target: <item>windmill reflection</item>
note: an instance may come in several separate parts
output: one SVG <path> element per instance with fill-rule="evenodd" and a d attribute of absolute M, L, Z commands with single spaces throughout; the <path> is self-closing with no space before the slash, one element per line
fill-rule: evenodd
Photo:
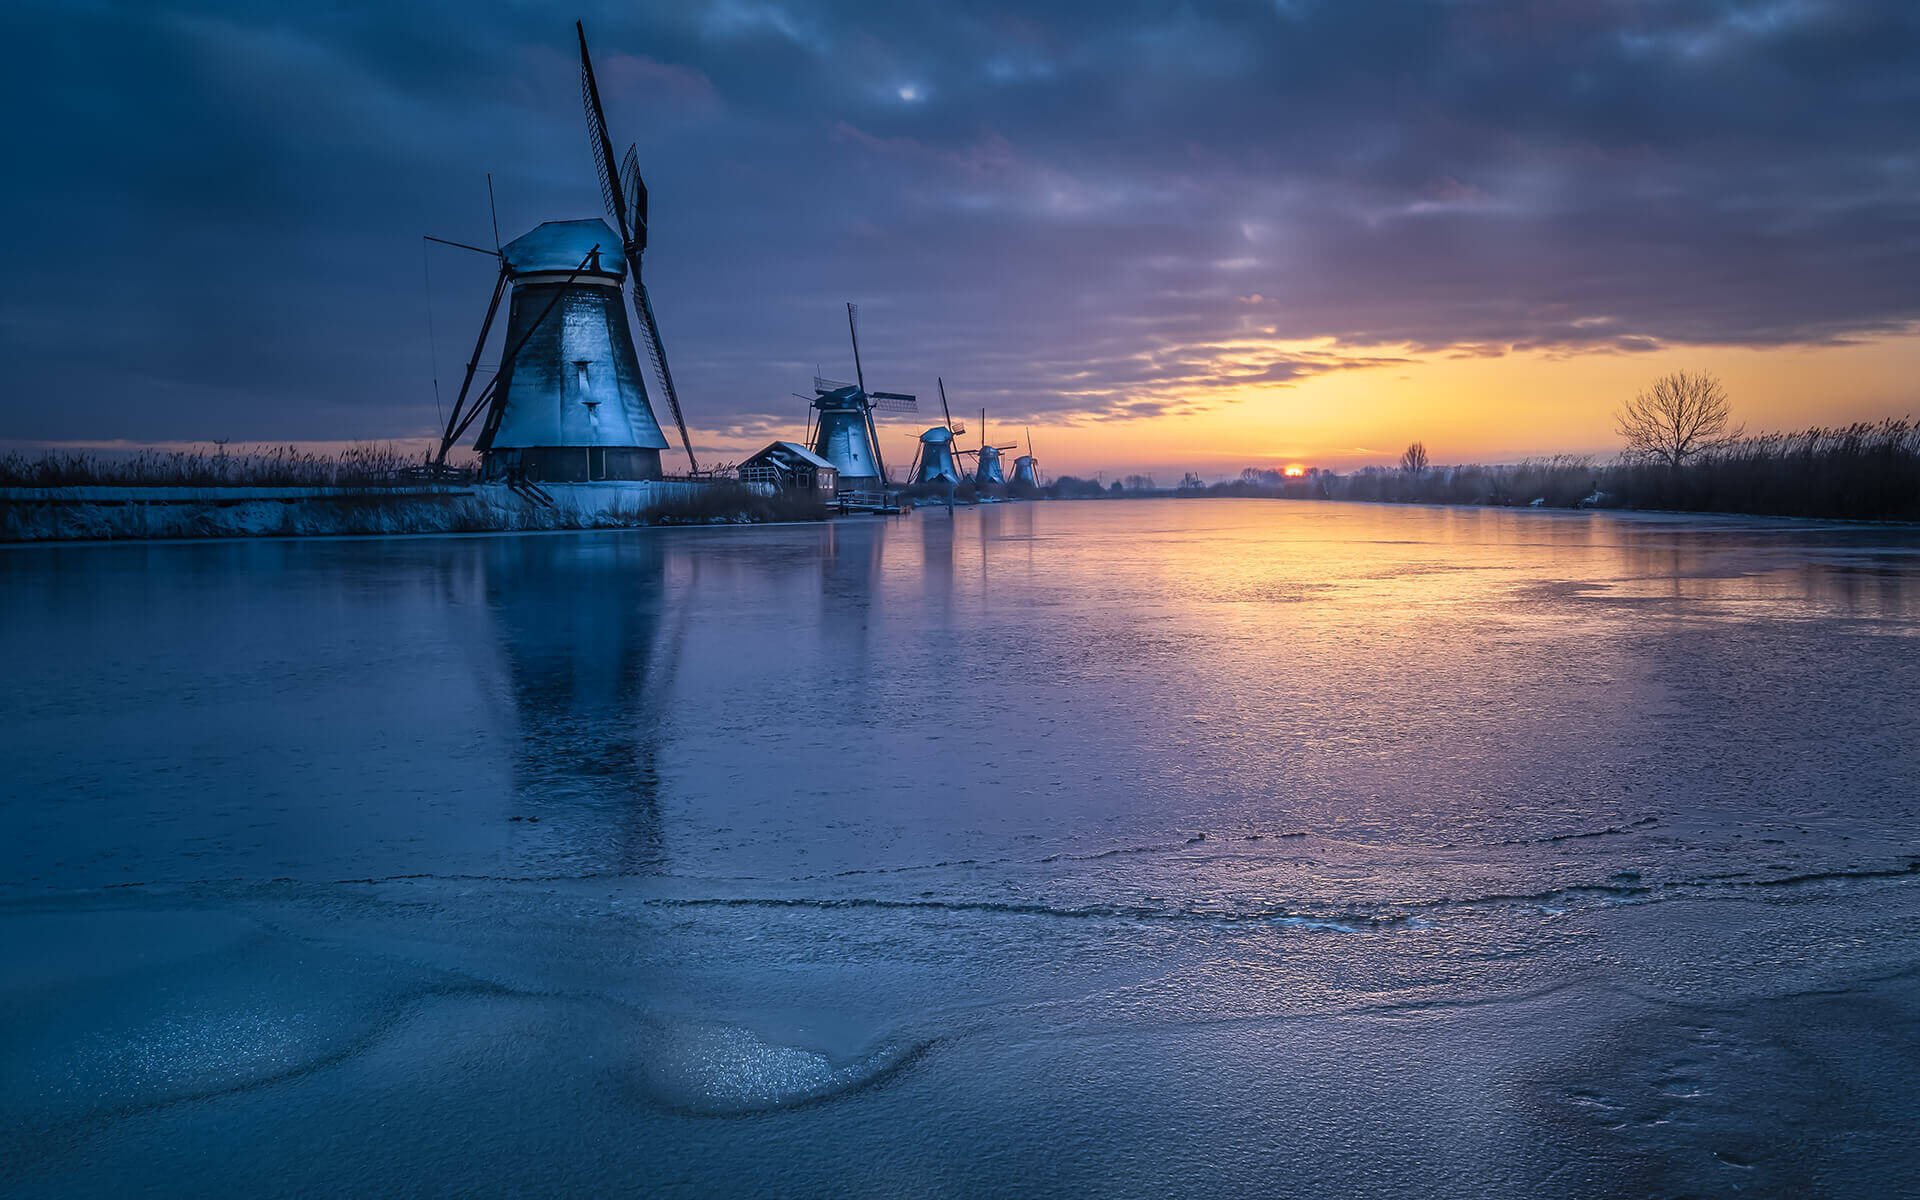
<path fill-rule="evenodd" d="M 656 867 L 663 856 L 659 803 L 659 755 L 667 731 L 662 727 L 684 640 L 684 606 L 670 605 L 664 581 L 666 554 L 654 538 L 535 536 L 493 540 L 486 550 L 484 594 L 498 645 L 517 735 L 511 758 L 512 817 L 543 825 L 543 850 L 573 869 L 639 871 Z"/>
<path fill-rule="evenodd" d="M 872 642 L 881 607 L 879 593 L 883 576 L 886 539 L 891 529 L 888 520 L 872 520 L 831 522 L 823 528 L 819 551 L 820 613 L 816 626 L 824 642 L 832 649 L 829 668 L 840 686 L 862 695 L 877 677 Z"/>
<path fill-rule="evenodd" d="M 919 527 L 923 577 L 923 590 L 929 601 L 937 600 L 941 611 L 951 616 L 955 568 L 955 520 L 952 515 L 928 508 L 915 519 Z"/>

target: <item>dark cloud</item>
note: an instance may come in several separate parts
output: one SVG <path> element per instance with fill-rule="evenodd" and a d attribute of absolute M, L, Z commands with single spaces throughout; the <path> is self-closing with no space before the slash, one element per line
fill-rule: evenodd
<path fill-rule="evenodd" d="M 691 416 L 708 435 L 755 436 L 798 418 L 808 376 L 848 372 L 840 302 L 860 299 L 871 379 L 928 394 L 938 372 L 960 403 L 1008 418 L 1179 415 L 1229 386 L 1285 385 L 1328 370 L 1527 349 L 1635 353 L 1674 343 L 1792 344 L 1908 329 L 1920 315 L 1920 9 L 1902 0 L 1287 0 L 1172 8 L 1159 4 L 815 4 L 720 0 L 587 10 L 616 138 L 638 141 L 653 194 L 655 239 L 646 268 Z M 0 333 L 12 380 L 0 403 L 0 434 L 17 438 L 335 438 L 416 434 L 434 423 L 424 272 L 431 270 L 437 373 L 449 394 L 490 283 L 487 262 L 436 249 L 423 263 L 421 233 L 490 242 L 483 173 L 494 171 L 504 234 L 599 209 L 579 111 L 567 17 L 465 5 L 27 3 L 0 14 L 5 43 L 7 288 Z"/>

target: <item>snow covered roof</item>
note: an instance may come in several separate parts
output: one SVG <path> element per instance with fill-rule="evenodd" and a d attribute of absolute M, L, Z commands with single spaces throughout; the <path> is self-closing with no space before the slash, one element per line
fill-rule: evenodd
<path fill-rule="evenodd" d="M 814 453 L 803 446 L 789 441 L 779 441 L 778 445 L 783 447 L 800 459 L 818 468 L 833 469 L 833 464 L 826 459 Z"/>
<path fill-rule="evenodd" d="M 776 454 L 798 463 L 804 463 L 819 469 L 832 470 L 836 469 L 831 462 L 800 445 L 789 441 L 779 440 L 770 444 L 745 461 L 749 463 Z"/>
<path fill-rule="evenodd" d="M 616 234 L 602 219 L 592 218 L 583 220 L 546 222 L 502 247 L 502 254 L 509 268 L 516 274 L 553 271 L 570 273 L 576 270 L 594 246 L 599 246 L 600 273 L 620 277 L 625 275 L 624 254 Z"/>

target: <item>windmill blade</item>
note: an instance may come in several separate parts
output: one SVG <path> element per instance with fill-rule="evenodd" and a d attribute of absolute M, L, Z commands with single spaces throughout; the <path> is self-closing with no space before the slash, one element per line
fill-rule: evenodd
<path fill-rule="evenodd" d="M 487 311 L 476 340 L 473 353 L 465 368 L 461 385 L 452 409 L 448 417 L 436 460 L 436 465 L 444 465 L 446 457 L 458 437 L 457 430 L 464 430 L 461 420 L 471 386 L 480 364 L 480 358 L 502 298 L 506 291 L 510 280 L 509 268 L 503 260 Z"/>
<path fill-rule="evenodd" d="M 875 464 L 883 490 L 887 485 L 890 478 L 883 459 L 879 435 L 870 403 L 863 413 L 870 443 L 873 449 Z"/>
<path fill-rule="evenodd" d="M 828 379 L 817 375 L 813 379 L 813 385 L 817 394 L 824 395 L 849 387 L 856 386 L 851 382 Z"/>
<path fill-rule="evenodd" d="M 640 172 L 637 155 L 637 145 L 631 143 L 622 162 L 620 176 L 621 190 L 632 226 L 632 241 L 626 248 L 629 259 L 637 259 L 647 245 L 649 222 L 648 213 L 649 205 L 648 192 Z"/>
<path fill-rule="evenodd" d="M 582 22 L 576 21 L 581 60 L 581 85 L 590 142 L 594 153 L 596 170 L 607 212 L 613 221 L 624 248 L 633 239 L 615 165 L 613 147 L 607 131 L 604 115 L 588 51 Z"/>
<path fill-rule="evenodd" d="M 942 405 L 944 422 L 950 433 L 953 431 L 953 423 L 945 391 L 943 378 L 937 378 L 937 383 Z"/>
<path fill-rule="evenodd" d="M 698 468 L 691 446 L 687 427 L 672 379 L 663 344 L 644 284 L 639 279 L 637 271 L 630 271 L 628 277 L 633 306 L 645 336 L 648 350 L 655 373 L 665 394 L 688 458 L 690 472 L 697 472 Z"/>
<path fill-rule="evenodd" d="M 861 390 L 865 392 L 864 377 L 860 359 L 857 334 L 857 305 L 848 301 L 847 308 L 849 325 L 856 368 L 857 381 Z"/>
<path fill-rule="evenodd" d="M 871 408 L 881 411 L 898 413 L 917 412 L 917 396 L 886 392 L 868 393 Z"/>

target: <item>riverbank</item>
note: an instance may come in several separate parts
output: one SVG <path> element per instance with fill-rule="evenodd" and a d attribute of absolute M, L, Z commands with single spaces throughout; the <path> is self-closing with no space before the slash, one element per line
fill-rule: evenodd
<path fill-rule="evenodd" d="M 394 486 L 96 486 L 0 488 L 0 543 L 503 532 L 822 520 L 828 513 L 823 502 L 813 497 L 763 493 L 738 484 L 679 481 L 648 481 L 615 484 L 547 485 L 536 493 L 494 484 Z"/>
<path fill-rule="evenodd" d="M 1157 494 L 1232 496 L 1510 507 L 1593 508 L 1842 520 L 1907 522 L 1920 520 L 1920 426 L 1905 418 L 1846 426 L 1744 436 L 1676 464 L 1624 458 L 1604 463 L 1580 454 L 1540 457 L 1509 464 L 1470 464 L 1412 469 L 1370 467 L 1346 473 L 1317 471 L 1288 476 L 1276 470 L 1249 468 L 1239 479 L 1203 487 L 1190 475 L 1191 486 Z M 1064 476 L 1049 489 L 1061 497 L 1103 493 L 1099 484 Z M 1127 491 L 1117 483 L 1107 490 L 1117 497 Z"/>

